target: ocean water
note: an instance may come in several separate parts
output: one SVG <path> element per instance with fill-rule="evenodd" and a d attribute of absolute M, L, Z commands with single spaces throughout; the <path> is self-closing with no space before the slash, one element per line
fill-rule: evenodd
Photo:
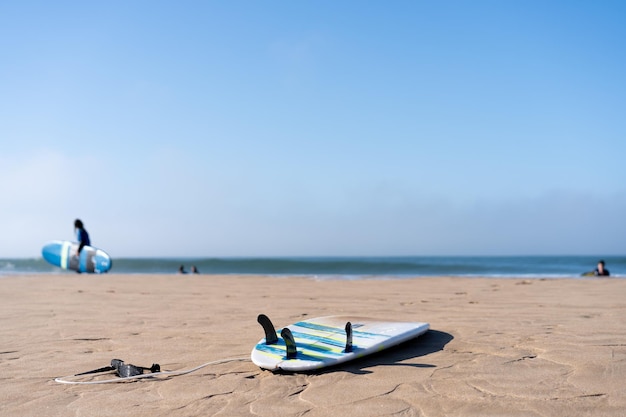
<path fill-rule="evenodd" d="M 175 274 L 181 264 L 188 272 L 194 264 L 202 274 L 252 274 L 277 276 L 286 275 L 306 276 L 318 279 L 362 279 L 386 277 L 454 276 L 461 277 L 517 277 L 540 278 L 580 277 L 581 273 L 594 270 L 599 256 L 417 256 L 415 257 L 283 257 L 249 258 L 127 258 L 113 259 L 112 273 L 135 274 Z M 41 258 L 31 259 L 0 259 L 0 276 L 35 274 L 65 274 L 74 272 L 62 270 L 49 264 Z M 607 256 L 603 258 L 612 276 L 626 278 L 626 256 Z"/>

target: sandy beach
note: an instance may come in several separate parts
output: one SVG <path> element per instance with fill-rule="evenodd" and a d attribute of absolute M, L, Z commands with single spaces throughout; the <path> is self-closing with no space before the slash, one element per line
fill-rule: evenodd
<path fill-rule="evenodd" d="M 537 279 L 429 278 L 346 281 L 323 281 L 294 277 L 183 275 L 64 275 L 2 277 L 0 281 L 0 359 L 2 366 L 0 393 L 0 416 L 304 416 L 626 416 L 626 279 Z M 426 321 L 432 329 L 423 336 L 398 347 L 327 371 L 305 374 L 277 374 L 257 368 L 249 359 L 251 349 L 264 334 L 255 319 L 259 313 L 266 313 L 277 327 L 324 315 L 353 315 L 401 321 Z M 158 362 L 165 371 L 187 370 L 208 362 L 234 359 L 208 366 L 189 374 L 164 379 L 95 385 L 63 385 L 53 379 L 105 366 L 115 357 L 142 367 Z"/>

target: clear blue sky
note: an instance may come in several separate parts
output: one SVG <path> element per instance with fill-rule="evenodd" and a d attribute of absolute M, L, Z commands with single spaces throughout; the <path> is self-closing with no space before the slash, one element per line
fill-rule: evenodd
<path fill-rule="evenodd" d="M 626 2 L 622 1 L 249 1 L 24 1 L 0 1 L 0 257 L 37 257 L 46 240 L 73 239 L 73 219 L 82 218 L 94 244 L 116 257 L 147 256 L 624 254 L 626 241 Z"/>

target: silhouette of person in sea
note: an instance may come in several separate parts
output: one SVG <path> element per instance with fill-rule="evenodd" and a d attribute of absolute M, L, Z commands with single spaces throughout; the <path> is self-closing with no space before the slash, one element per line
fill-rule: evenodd
<path fill-rule="evenodd" d="M 605 262 L 604 260 L 600 260 L 597 265 L 596 269 L 594 271 L 594 275 L 597 276 L 610 276 L 610 274 L 609 270 L 605 268 Z"/>
<path fill-rule="evenodd" d="M 196 266 L 194 264 L 191 268 L 191 273 L 194 274 L 199 274 L 199 272 Z"/>
<path fill-rule="evenodd" d="M 185 274 L 187 273 L 184 268 L 184 265 L 180 265 L 179 269 L 178 270 L 178 274 Z"/>

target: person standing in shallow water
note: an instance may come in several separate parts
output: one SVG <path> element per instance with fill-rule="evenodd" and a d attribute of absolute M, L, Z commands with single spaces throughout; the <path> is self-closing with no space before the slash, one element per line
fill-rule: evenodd
<path fill-rule="evenodd" d="M 605 262 L 604 260 L 600 260 L 597 265 L 597 267 L 594 272 L 595 277 L 596 276 L 610 276 L 610 274 L 609 270 L 605 268 Z"/>
<path fill-rule="evenodd" d="M 79 256 L 82 249 L 86 246 L 90 245 L 90 239 L 88 233 L 84 227 L 83 223 L 80 219 L 76 219 L 74 223 L 75 230 L 79 244 L 76 255 Z"/>

